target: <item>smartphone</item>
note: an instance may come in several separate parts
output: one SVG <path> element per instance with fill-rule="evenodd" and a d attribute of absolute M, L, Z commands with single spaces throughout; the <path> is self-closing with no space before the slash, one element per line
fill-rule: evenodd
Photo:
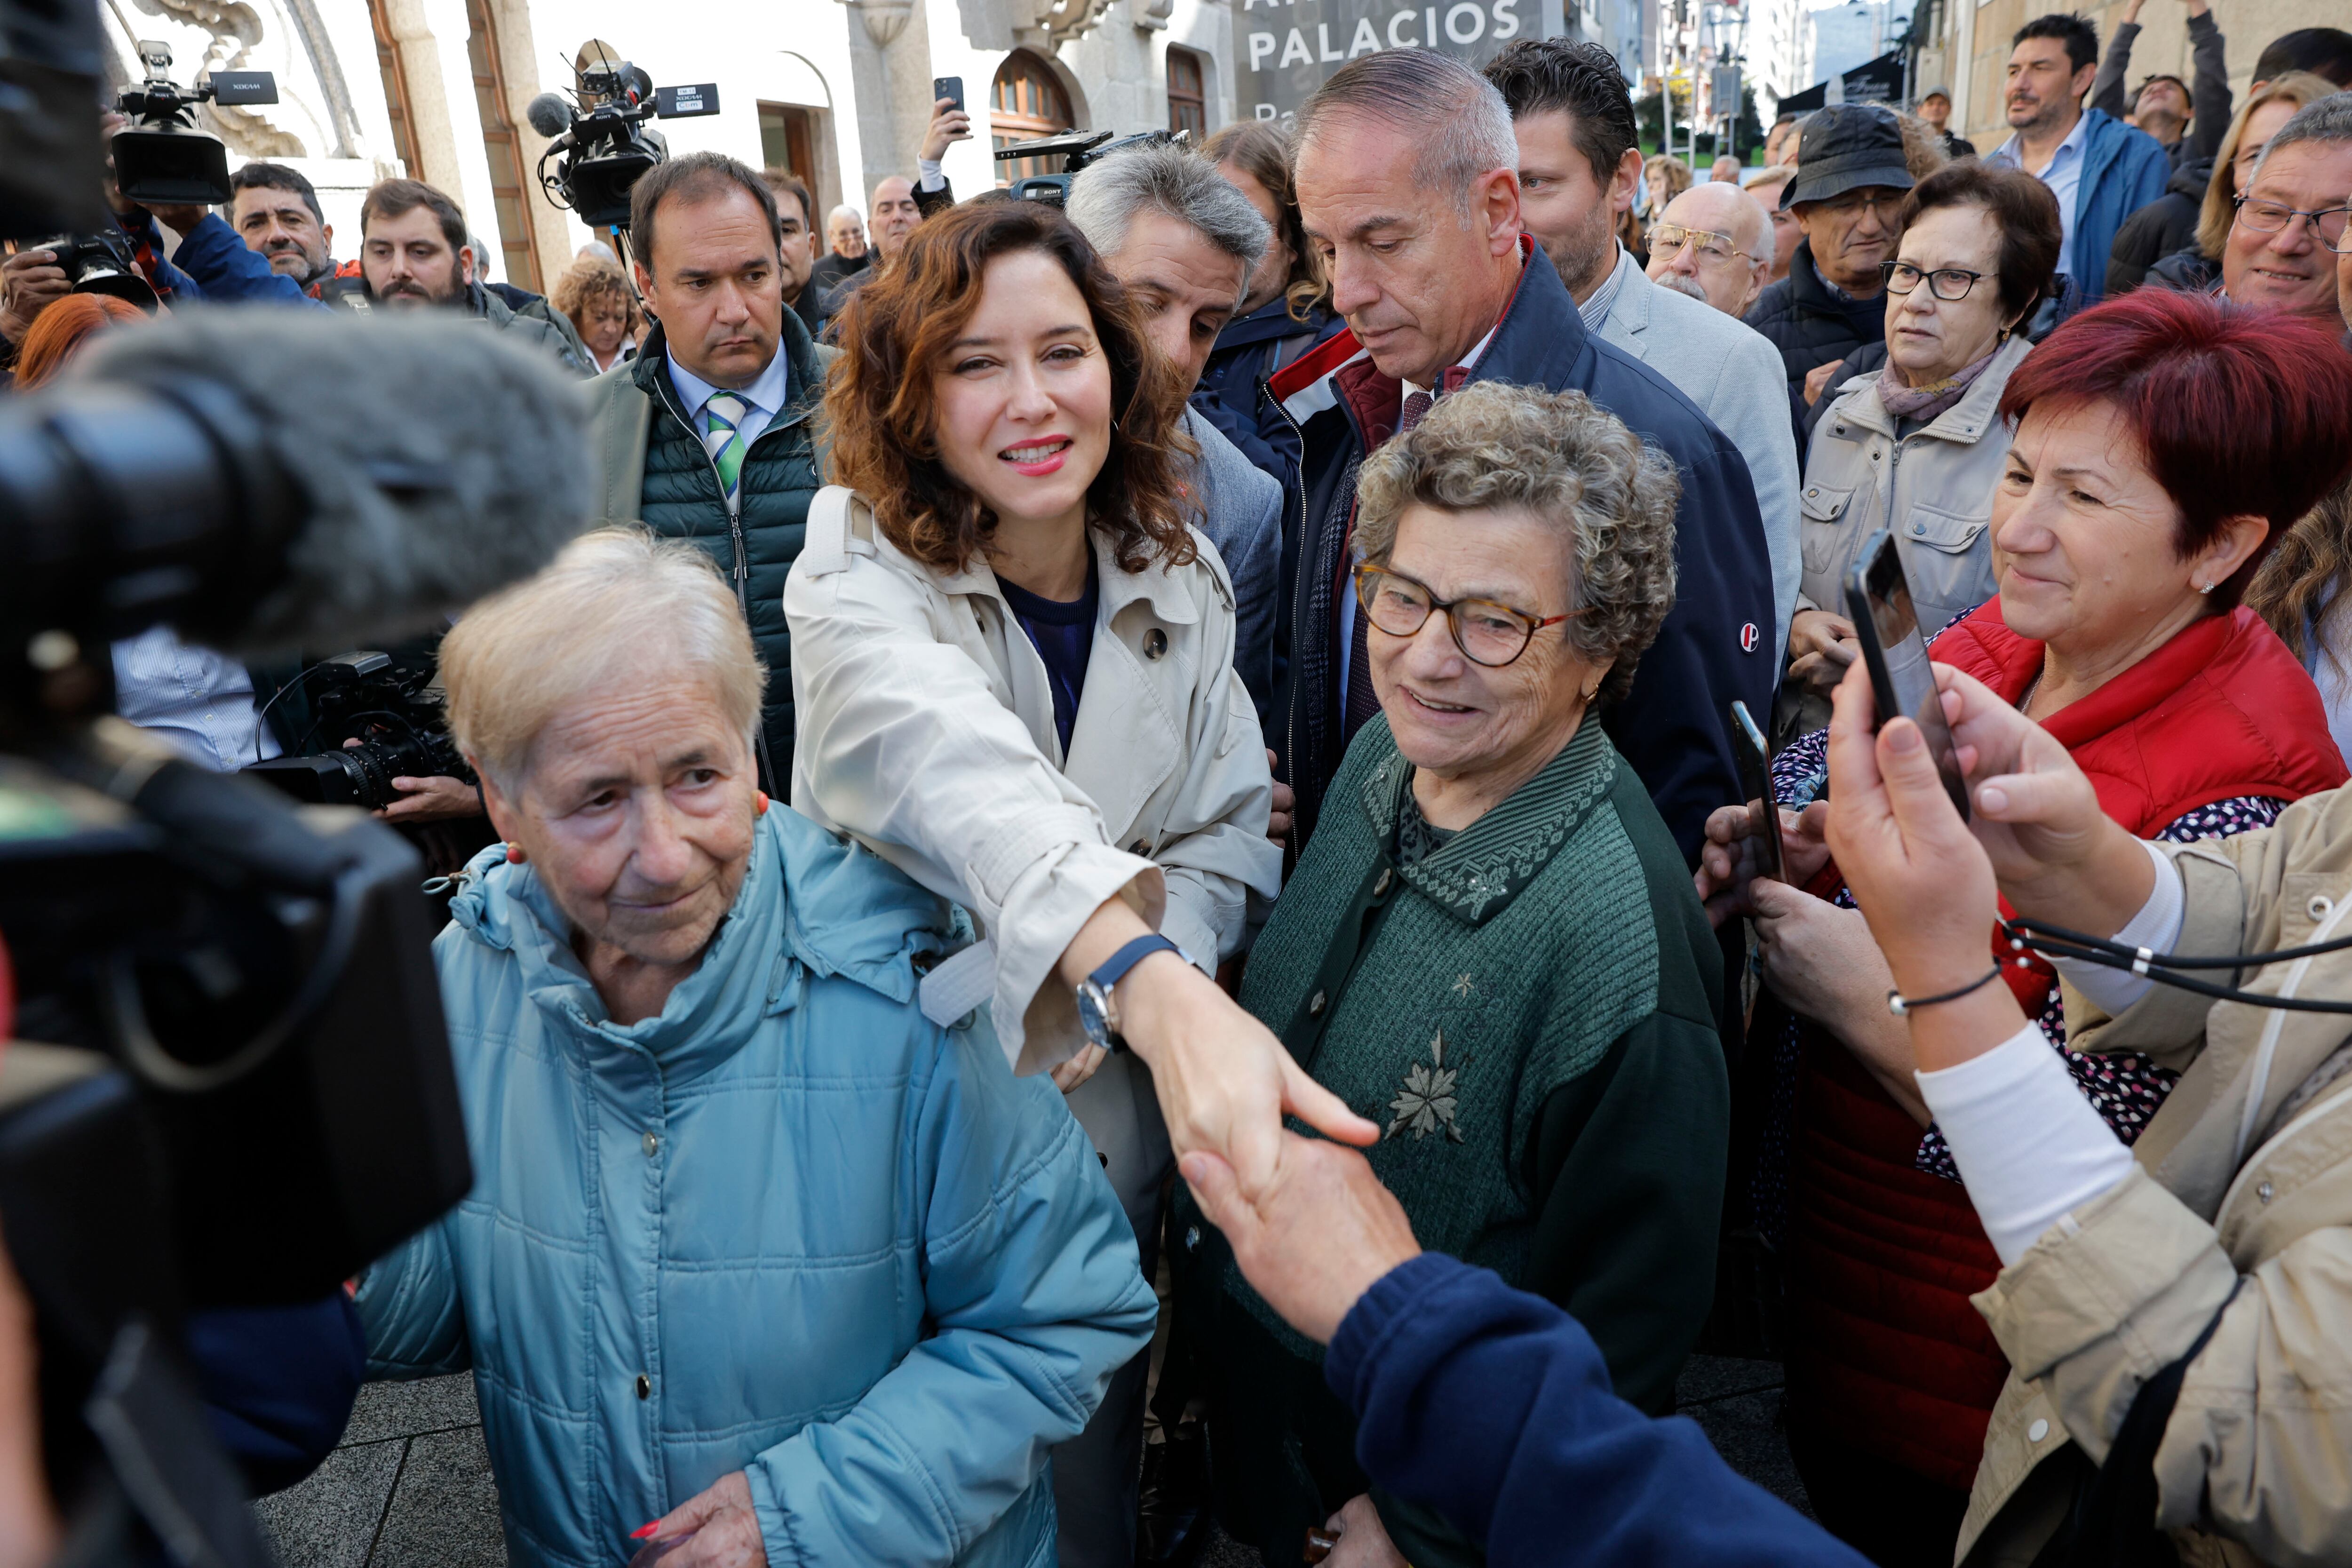
<path fill-rule="evenodd" d="M 1882 529 L 1864 543 L 1858 563 L 1849 570 L 1844 584 L 1847 605 L 1874 692 L 1878 728 L 1896 714 L 1911 717 L 1920 727 L 1948 794 L 1964 821 L 1969 817 L 1966 784 L 1958 763 L 1956 745 L 1944 714 L 1924 639 L 1893 534 Z"/>
<path fill-rule="evenodd" d="M 1764 736 L 1742 700 L 1730 703 L 1733 746 L 1741 785 L 1750 817 L 1751 834 L 1759 845 L 1760 876 L 1785 882 L 1786 859 L 1778 807 L 1770 779 L 1768 751 Z"/>
<path fill-rule="evenodd" d="M 955 110 L 964 109 L 964 93 L 962 79 L 959 76 L 934 78 L 933 88 L 933 104 L 943 99 L 951 100 Z"/>

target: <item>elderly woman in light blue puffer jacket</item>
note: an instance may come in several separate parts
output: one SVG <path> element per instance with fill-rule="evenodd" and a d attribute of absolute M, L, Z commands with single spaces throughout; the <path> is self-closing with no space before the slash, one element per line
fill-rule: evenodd
<path fill-rule="evenodd" d="M 490 816 L 509 843 L 472 864 L 435 951 L 478 1180 L 460 1207 L 370 1269 L 356 1292 L 376 1377 L 473 1370 L 513 1563 L 584 1568 L 662 1553 L 664 1568 L 812 1563 L 1050 1565 L 1055 1539 L 1045 1451 L 1083 1429 L 1111 1373 L 1146 1344 L 1156 1309 L 1129 1226 L 1078 1127 L 1046 1079 L 1013 1079 L 994 1040 L 930 1025 L 915 1005 L 916 960 L 943 945 L 944 906 L 881 860 L 757 795 L 751 750 L 762 679 L 731 595 L 698 552 L 610 531 L 576 542 L 545 574 L 469 612 L 442 649 L 452 728 L 480 775 Z"/>

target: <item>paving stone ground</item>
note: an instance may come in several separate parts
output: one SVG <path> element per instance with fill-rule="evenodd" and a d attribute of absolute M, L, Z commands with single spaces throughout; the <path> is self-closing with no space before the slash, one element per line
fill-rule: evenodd
<path fill-rule="evenodd" d="M 364 1389 L 341 1444 L 321 1469 L 303 1484 L 256 1504 L 260 1521 L 286 1568 L 505 1568 L 497 1489 L 488 1468 L 470 1375 L 372 1385 Z M 1790 1458 L 1780 1419 L 1780 1367 L 1770 1363 L 1695 1356 L 1676 1389 L 1679 1409 L 1697 1421 L 1731 1467 L 1802 1510 L 1808 1505 Z M 1203 1568 L 1261 1568 L 1256 1552 L 1221 1536 L 1202 1557 Z"/>

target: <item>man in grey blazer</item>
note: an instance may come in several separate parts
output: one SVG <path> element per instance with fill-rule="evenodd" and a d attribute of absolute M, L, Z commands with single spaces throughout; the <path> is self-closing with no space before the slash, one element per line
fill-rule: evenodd
<path fill-rule="evenodd" d="M 1236 310 L 1251 274 L 1271 238 L 1269 227 L 1246 197 L 1200 154 L 1180 145 L 1139 146 L 1092 165 L 1073 181 L 1065 211 L 1142 309 L 1147 334 L 1176 368 L 1183 393 L 1189 397 L 1223 329 Z M 1288 602 L 1281 588 L 1282 489 L 1188 404 L 1181 426 L 1201 451 L 1195 472 L 1202 515 L 1196 523 L 1226 565 L 1235 597 L 1235 668 L 1251 694 L 1262 728 L 1269 723 L 1279 672 L 1277 649 L 1288 644 L 1277 624 Z"/>
<path fill-rule="evenodd" d="M 1549 39 L 1520 41 L 1505 49 L 1485 70 L 1510 107 L 1519 146 L 1523 222 L 1557 267 L 1590 331 L 1654 369 L 1691 400 L 1740 451 L 1753 482 L 1771 565 L 1775 624 L 1772 658 L 1782 657 L 1801 571 L 1798 540 L 1798 458 L 1789 417 L 1785 371 L 1779 353 L 1758 332 L 1704 301 L 1651 281 L 1614 237 L 1619 216 L 1632 205 L 1642 165 L 1630 90 L 1615 61 L 1599 46 Z"/>

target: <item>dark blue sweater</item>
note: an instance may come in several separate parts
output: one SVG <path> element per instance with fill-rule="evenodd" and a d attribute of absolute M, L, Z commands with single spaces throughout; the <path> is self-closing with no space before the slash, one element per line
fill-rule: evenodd
<path fill-rule="evenodd" d="M 1496 1274 L 1428 1252 L 1391 1270 L 1353 1306 L 1330 1344 L 1324 1370 L 1331 1387 L 1358 1416 L 1357 1460 L 1388 1492 L 1436 1510 L 1484 1548 L 1494 1568 L 1563 1563 L 1867 1568 L 1861 1555 L 1730 1469 L 1688 1418 L 1652 1419 L 1613 1395 L 1601 1353 L 1575 1319 L 1540 1298 L 1507 1288 Z"/>

